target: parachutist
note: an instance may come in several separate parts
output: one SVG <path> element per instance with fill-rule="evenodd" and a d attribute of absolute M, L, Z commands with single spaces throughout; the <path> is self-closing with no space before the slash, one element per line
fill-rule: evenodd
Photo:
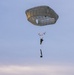
<path fill-rule="evenodd" d="M 25 11 L 27 18 L 28 21 L 34 25 L 39 26 L 43 26 L 55 24 L 59 17 L 57 13 L 51 8 L 48 6 L 39 6 L 32 8 L 28 9 Z M 40 45 L 42 45 L 42 42 L 45 40 L 43 38 L 46 33 L 46 32 L 42 33 L 38 33 L 38 34 L 40 38 Z M 40 50 L 40 55 L 41 53 L 40 58 L 42 58 L 43 57 L 41 48 Z"/>
<path fill-rule="evenodd" d="M 42 44 L 43 40 L 43 38 L 41 38 L 40 41 L 40 46 Z"/>
<path fill-rule="evenodd" d="M 43 57 L 41 48 L 40 50 L 40 55 L 41 53 L 40 58 L 42 58 Z"/>
<path fill-rule="evenodd" d="M 44 40 L 43 41 L 43 36 L 47 33 L 45 32 L 43 33 L 38 33 L 38 34 L 40 37 L 40 46 Z"/>

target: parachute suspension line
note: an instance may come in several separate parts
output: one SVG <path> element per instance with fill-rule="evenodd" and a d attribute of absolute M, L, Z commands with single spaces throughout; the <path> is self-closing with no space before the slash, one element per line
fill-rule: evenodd
<path fill-rule="evenodd" d="M 38 34 L 40 38 L 40 47 L 41 45 L 40 52 L 40 58 L 44 57 L 43 56 L 42 51 L 42 44 L 44 40 L 43 38 L 46 33 L 46 32 L 42 33 L 38 33 Z"/>

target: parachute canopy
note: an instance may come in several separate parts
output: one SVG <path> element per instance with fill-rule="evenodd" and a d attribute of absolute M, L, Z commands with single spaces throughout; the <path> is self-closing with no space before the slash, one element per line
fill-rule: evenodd
<path fill-rule="evenodd" d="M 39 26 L 43 26 L 52 24 L 56 23 L 57 20 L 59 16 L 58 16 L 54 10 L 47 6 L 39 6 L 37 7 L 36 7 L 26 10 L 26 14 L 28 21 L 35 25 Z"/>

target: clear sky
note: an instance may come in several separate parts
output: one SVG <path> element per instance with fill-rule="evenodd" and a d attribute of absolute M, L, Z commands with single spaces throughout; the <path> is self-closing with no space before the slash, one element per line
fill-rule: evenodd
<path fill-rule="evenodd" d="M 74 0 L 0 0 L 0 75 L 74 75 Z M 40 6 L 42 5 L 46 5 L 50 7 L 59 15 L 59 18 L 56 23 L 57 24 L 40 27 L 36 26 L 27 21 L 27 20 L 25 12 L 28 9 L 36 6 Z M 38 35 L 39 32 L 46 32 L 46 34 L 44 37 L 44 39 L 42 47 L 41 47 L 39 43 L 39 39 L 40 39 Z M 42 48 L 43 54 L 43 58 L 40 58 L 40 48 Z"/>

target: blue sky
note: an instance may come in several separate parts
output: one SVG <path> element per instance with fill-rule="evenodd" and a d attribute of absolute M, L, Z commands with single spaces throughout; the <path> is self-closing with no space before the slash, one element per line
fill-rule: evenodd
<path fill-rule="evenodd" d="M 0 0 L 0 74 L 3 75 L 39 75 L 47 75 L 51 74 L 52 75 L 74 75 L 74 20 L 74 1 L 72 0 L 52 0 L 16 0 Z M 28 9 L 36 6 L 40 6 L 41 5 L 46 5 L 50 7 L 55 10 L 55 11 L 59 16 L 59 18 L 55 25 L 51 25 L 40 27 L 36 26 L 27 21 L 26 15 L 25 12 Z M 46 34 L 44 37 L 44 41 L 42 47 L 39 44 L 39 39 L 40 39 L 38 35 L 39 32 L 46 32 Z M 40 59 L 40 53 L 39 51 L 41 47 L 43 51 L 43 57 L 44 58 Z"/>

